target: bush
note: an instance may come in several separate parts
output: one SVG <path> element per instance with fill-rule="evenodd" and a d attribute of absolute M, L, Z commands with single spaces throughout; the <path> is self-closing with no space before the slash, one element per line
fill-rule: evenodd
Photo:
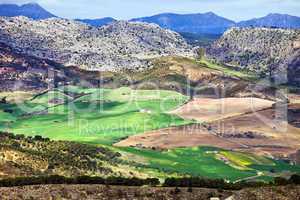
<path fill-rule="evenodd" d="M 289 183 L 293 184 L 300 185 L 300 175 L 294 174 L 296 175 L 292 175 L 289 180 Z"/>
<path fill-rule="evenodd" d="M 158 179 L 146 179 L 132 178 L 114 177 L 110 177 L 106 179 L 99 177 L 82 176 L 71 178 L 55 175 L 51 175 L 53 176 L 30 177 L 22 177 L 6 179 L 0 180 L 0 187 L 8 187 L 21 186 L 32 185 L 55 184 L 100 184 L 113 185 L 136 186 L 141 186 L 146 185 L 155 186 L 159 184 L 159 183 Z"/>
<path fill-rule="evenodd" d="M 226 183 L 224 180 L 220 179 L 209 179 L 198 177 L 188 177 L 184 178 L 167 178 L 162 186 L 167 187 L 190 187 L 188 188 L 194 187 L 207 188 L 211 188 L 229 190 L 239 190 L 246 187 L 261 187 L 269 184 L 267 184 L 262 182 L 246 182 L 230 183 Z"/>
<path fill-rule="evenodd" d="M 274 185 L 278 186 L 285 185 L 286 185 L 290 182 L 286 179 L 281 177 L 276 177 L 274 180 Z"/>

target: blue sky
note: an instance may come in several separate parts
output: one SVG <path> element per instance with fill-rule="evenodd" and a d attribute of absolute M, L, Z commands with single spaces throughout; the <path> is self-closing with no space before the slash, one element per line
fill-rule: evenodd
<path fill-rule="evenodd" d="M 212 11 L 219 15 L 232 19 L 236 21 L 263 16 L 269 13 L 282 13 L 300 16 L 300 0 L 28 0 L 0 0 L 0 3 L 15 3 L 19 4 L 31 2 L 37 2 L 45 8 L 56 15 L 67 18 L 90 18 L 113 17 L 117 19 L 128 19 L 136 17 L 153 15 L 154 14 L 165 12 L 184 13 L 200 13 Z"/>

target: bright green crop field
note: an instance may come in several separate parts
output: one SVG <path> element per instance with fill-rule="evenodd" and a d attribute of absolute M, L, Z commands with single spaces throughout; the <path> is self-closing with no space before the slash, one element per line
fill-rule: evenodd
<path fill-rule="evenodd" d="M 2 105 L 2 112 L 0 112 L 1 122 L 8 118 L 12 120 L 0 126 L 10 132 L 30 136 L 39 135 L 53 139 L 60 140 L 70 140 L 80 142 L 86 142 L 96 144 L 100 144 L 111 145 L 121 138 L 151 130 L 192 123 L 181 118 L 167 114 L 167 112 L 181 105 L 187 101 L 187 97 L 175 92 L 165 91 L 133 91 L 128 88 L 122 88 L 114 90 L 104 89 L 91 89 L 86 91 L 86 95 L 73 99 L 68 95 L 61 92 L 69 89 L 65 87 L 63 91 L 51 91 L 26 102 L 19 106 L 14 104 L 10 105 Z M 82 93 L 82 89 L 71 87 L 73 93 Z M 9 110 L 13 113 L 4 113 L 3 110 Z M 27 115 L 25 113 L 32 113 Z"/>
<path fill-rule="evenodd" d="M 11 103 L 0 104 L 0 130 L 28 136 L 40 135 L 56 140 L 66 140 L 105 146 L 120 152 L 129 163 L 142 173 L 147 173 L 151 171 L 159 171 L 160 177 L 162 173 L 167 176 L 174 173 L 180 176 L 187 175 L 214 178 L 220 178 L 232 181 L 242 180 L 251 177 L 261 180 L 269 180 L 277 174 L 269 174 L 271 170 L 279 174 L 284 171 L 300 173 L 300 168 L 266 158 L 248 154 L 229 151 L 208 147 L 181 148 L 165 151 L 160 151 L 132 148 L 115 148 L 113 144 L 129 136 L 143 133 L 149 131 L 174 126 L 179 126 L 196 122 L 183 119 L 174 115 L 170 115 L 169 111 L 175 109 L 188 101 L 188 97 L 176 92 L 160 90 L 134 90 L 125 87 L 116 89 L 92 89 L 70 86 L 68 87 L 60 88 L 36 96 L 20 104 Z"/>

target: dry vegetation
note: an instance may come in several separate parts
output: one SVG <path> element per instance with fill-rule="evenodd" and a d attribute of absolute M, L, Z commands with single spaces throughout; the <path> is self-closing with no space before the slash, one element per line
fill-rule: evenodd
<path fill-rule="evenodd" d="M 209 199 L 212 197 L 219 197 L 222 199 L 224 199 L 232 194 L 230 191 L 219 191 L 215 189 L 199 189 L 193 188 L 192 191 L 188 191 L 188 188 L 181 188 L 177 190 L 174 188 L 163 188 L 141 187 L 106 186 L 100 185 L 45 185 L 43 186 L 31 186 L 11 188 L 0 188 L 0 193 L 1 199 L 6 200 L 40 199 L 41 200 L 56 199 L 54 200 L 63 199 L 88 199 L 111 200 L 111 199 L 118 200 L 136 199 L 159 200 L 169 200 L 173 199 L 182 200 L 194 200 Z"/>
<path fill-rule="evenodd" d="M 142 187 L 105 186 L 103 185 L 46 185 L 40 186 L 29 186 L 10 188 L 0 188 L 0 195 L 2 200 L 12 200 L 35 199 L 43 200 L 54 199 L 52 200 L 67 199 L 73 200 L 82 199 L 91 199 L 108 200 L 112 199 L 119 200 L 135 199 L 154 200 L 208 200 L 212 198 L 218 198 L 222 200 L 228 199 L 233 200 L 295 200 L 300 198 L 300 187 L 291 185 L 287 186 L 254 188 L 244 189 L 240 191 L 229 191 L 212 189 L 194 188 L 190 189 L 186 188 L 164 188 Z"/>

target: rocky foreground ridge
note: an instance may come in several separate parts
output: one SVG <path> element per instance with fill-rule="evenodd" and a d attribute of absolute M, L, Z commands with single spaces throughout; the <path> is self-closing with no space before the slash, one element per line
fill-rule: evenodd
<path fill-rule="evenodd" d="M 236 66 L 265 75 L 275 76 L 278 75 L 288 75 L 289 82 L 294 83 L 300 83 L 300 30 L 290 29 L 260 28 L 233 28 L 224 33 L 224 35 L 209 48 L 207 52 L 210 57 L 215 59 L 220 62 L 226 63 L 232 66 Z"/>
<path fill-rule="evenodd" d="M 129 22 L 121 21 L 99 28 L 92 27 L 79 22 L 70 20 L 53 18 L 45 20 L 36 21 L 23 17 L 18 17 L 12 18 L 0 17 L 0 41 L 12 47 L 16 50 L 25 54 L 55 61 L 68 66 L 73 65 L 78 66 L 83 69 L 105 71 L 117 71 L 125 68 L 138 70 L 147 67 L 147 59 L 164 55 L 192 55 L 192 51 L 190 47 L 178 33 L 163 29 L 156 25 L 137 22 Z"/>

